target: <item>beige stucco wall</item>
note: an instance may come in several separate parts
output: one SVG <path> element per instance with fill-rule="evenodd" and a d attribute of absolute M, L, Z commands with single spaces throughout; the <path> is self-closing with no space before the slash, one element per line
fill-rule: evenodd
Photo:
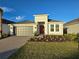
<path fill-rule="evenodd" d="M 14 35 L 14 33 L 12 32 L 14 32 L 13 28 L 14 28 L 13 24 L 8 24 L 9 28 L 10 28 L 9 31 L 10 31 L 10 35 Z"/>
<path fill-rule="evenodd" d="M 63 35 L 63 24 L 65 23 L 61 22 L 49 22 L 48 25 L 49 29 L 48 30 L 48 34 L 51 35 Z M 55 28 L 56 30 L 55 25 L 58 24 L 59 24 L 59 31 L 57 33 L 56 31 Z M 54 24 L 54 29 L 55 31 L 51 31 L 50 28 L 51 30 L 51 26 L 49 25 Z"/>
<path fill-rule="evenodd" d="M 35 23 L 31 23 L 23 24 L 14 24 L 14 26 L 33 26 L 33 33 L 35 33 L 37 31 L 38 27 L 37 28 L 38 22 L 44 22 L 43 26 L 44 24 L 44 31 L 45 35 L 63 35 L 63 24 L 65 23 L 61 22 L 48 22 L 48 15 L 46 14 L 40 14 L 38 15 L 34 15 L 35 17 L 34 21 L 35 19 Z M 59 32 L 53 31 L 55 32 L 51 32 L 50 29 L 51 27 L 50 26 L 51 24 L 55 24 L 53 25 L 59 24 Z"/>
<path fill-rule="evenodd" d="M 47 29 L 48 17 L 48 15 L 46 14 L 41 14 L 39 15 L 34 15 L 35 17 L 35 22 L 37 26 L 38 24 L 38 22 L 45 22 L 44 27 L 45 27 L 45 31 L 44 32 L 46 36 L 48 34 Z"/>
<path fill-rule="evenodd" d="M 67 33 L 70 34 L 75 34 L 79 33 L 79 24 L 74 24 L 66 26 L 67 28 Z"/>
<path fill-rule="evenodd" d="M 44 14 L 40 15 L 34 15 L 35 17 L 35 23 L 38 24 L 38 22 L 45 22 L 44 26 L 45 28 L 45 35 L 63 35 L 63 26 L 64 22 L 48 22 L 48 15 L 47 14 Z M 59 24 L 59 32 L 53 31 L 55 32 L 51 32 L 50 29 L 51 28 L 50 25 L 52 24 L 56 25 L 54 24 Z M 55 28 L 54 27 L 54 29 L 55 29 Z"/>

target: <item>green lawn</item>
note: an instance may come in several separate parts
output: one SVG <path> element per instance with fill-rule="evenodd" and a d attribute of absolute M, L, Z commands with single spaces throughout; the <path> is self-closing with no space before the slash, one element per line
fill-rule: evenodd
<path fill-rule="evenodd" d="M 10 55 L 9 59 L 79 59 L 78 45 L 77 42 L 29 42 L 27 43 L 22 47 L 15 53 L 11 56 Z"/>

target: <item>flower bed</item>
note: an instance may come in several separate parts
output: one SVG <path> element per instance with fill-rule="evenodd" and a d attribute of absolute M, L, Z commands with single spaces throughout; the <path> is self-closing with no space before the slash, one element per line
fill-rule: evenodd
<path fill-rule="evenodd" d="M 70 36 L 65 36 L 67 35 L 63 36 L 65 35 L 61 36 L 63 35 L 39 35 L 41 36 L 36 36 L 31 38 L 30 41 L 43 42 L 60 42 L 67 41 L 71 41 L 71 40 Z"/>

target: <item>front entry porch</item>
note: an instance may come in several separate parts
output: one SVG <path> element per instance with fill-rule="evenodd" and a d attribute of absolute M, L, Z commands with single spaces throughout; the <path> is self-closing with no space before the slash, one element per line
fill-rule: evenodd
<path fill-rule="evenodd" d="M 44 34 L 44 25 L 40 25 L 39 28 L 39 32 L 40 34 Z"/>
<path fill-rule="evenodd" d="M 44 22 L 39 22 L 38 25 L 38 33 L 41 34 L 45 34 L 44 31 L 45 31 Z"/>

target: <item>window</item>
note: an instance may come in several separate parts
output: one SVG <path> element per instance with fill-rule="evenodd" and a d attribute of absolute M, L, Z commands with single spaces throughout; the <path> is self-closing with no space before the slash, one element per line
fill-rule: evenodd
<path fill-rule="evenodd" d="M 51 29 L 49 30 L 54 31 L 54 23 L 53 25 L 52 23 L 51 28 Z"/>
<path fill-rule="evenodd" d="M 56 30 L 58 33 L 59 29 L 59 24 L 56 24 Z"/>

